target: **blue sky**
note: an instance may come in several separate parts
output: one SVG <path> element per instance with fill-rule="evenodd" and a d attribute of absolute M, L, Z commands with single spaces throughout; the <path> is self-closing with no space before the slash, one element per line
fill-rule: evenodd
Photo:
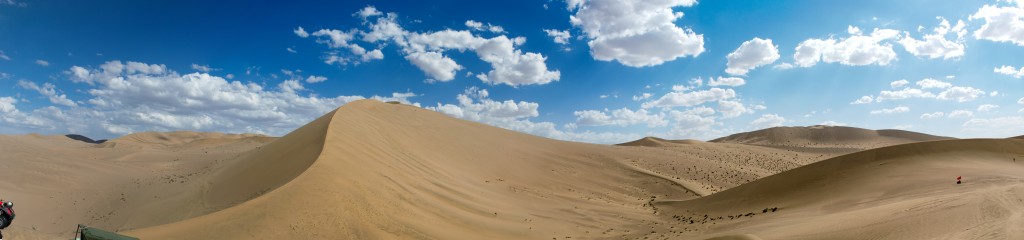
<path fill-rule="evenodd" d="M 347 102 L 364 98 L 401 101 L 457 117 L 547 137 L 610 144 L 649 135 L 677 139 L 707 139 L 773 126 L 842 125 L 874 129 L 900 129 L 957 137 L 1006 137 L 1024 134 L 1024 69 L 1024 1 L 706 1 L 672 0 L 650 1 L 367 1 L 237 4 L 203 1 L 121 1 L 81 2 L 0 0 L 0 133 L 82 134 L 105 139 L 133 132 L 182 130 L 265 133 L 279 136 Z"/>

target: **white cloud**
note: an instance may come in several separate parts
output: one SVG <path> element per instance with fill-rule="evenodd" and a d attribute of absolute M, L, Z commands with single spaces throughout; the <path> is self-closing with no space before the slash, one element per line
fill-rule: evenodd
<path fill-rule="evenodd" d="M 909 88 L 905 88 L 897 91 L 886 91 L 884 90 L 880 92 L 878 97 L 874 98 L 877 102 L 881 102 L 884 100 L 895 100 L 911 98 L 933 98 L 937 96 L 930 92 L 926 92 L 919 89 Z"/>
<path fill-rule="evenodd" d="M 985 5 L 969 17 L 970 20 L 982 19 L 984 23 L 979 29 L 975 30 L 973 34 L 976 39 L 983 39 L 998 42 L 1009 42 L 1020 46 L 1024 46 L 1024 5 L 1018 3 L 1016 7 L 1010 6 L 1003 6 Z"/>
<path fill-rule="evenodd" d="M 660 98 L 656 100 L 646 102 L 642 104 L 642 108 L 661 107 L 667 107 L 684 106 L 688 107 L 702 104 L 706 102 L 723 100 L 727 100 L 736 97 L 736 93 L 733 89 L 711 88 L 712 89 L 689 92 L 671 92 L 664 95 Z"/>
<path fill-rule="evenodd" d="M 901 125 L 893 126 L 892 129 L 902 130 L 906 130 L 910 129 L 914 127 L 914 125 L 910 124 L 904 124 L 906 125 Z"/>
<path fill-rule="evenodd" d="M 310 75 L 312 76 L 308 76 L 305 81 L 308 83 L 315 83 L 322 82 L 328 80 L 328 78 L 322 76 Z"/>
<path fill-rule="evenodd" d="M 795 67 L 796 66 L 790 63 L 781 63 L 773 66 L 773 69 L 784 70 L 791 69 Z"/>
<path fill-rule="evenodd" d="M 937 17 L 941 24 L 933 29 L 934 33 L 925 35 L 922 40 L 915 39 L 908 33 L 898 41 L 907 51 L 915 56 L 922 57 L 926 57 L 930 59 L 939 58 L 947 59 L 958 58 L 964 55 L 965 43 L 965 36 L 967 32 L 965 23 L 961 20 L 954 26 L 950 25 L 949 21 L 940 17 Z M 946 34 L 952 34 L 956 36 L 953 40 L 946 39 Z"/>
<path fill-rule="evenodd" d="M 371 6 L 367 6 L 354 14 L 356 16 L 360 17 L 360 18 L 365 20 L 370 17 L 379 16 L 383 15 L 383 13 L 377 10 L 375 7 Z"/>
<path fill-rule="evenodd" d="M 775 114 L 765 114 L 749 123 L 753 126 L 757 128 L 764 128 L 782 126 L 785 121 L 785 118 Z"/>
<path fill-rule="evenodd" d="M 84 91 L 90 98 L 87 102 L 68 109 L 42 108 L 24 114 L 47 126 L 56 126 L 60 129 L 43 129 L 50 132 L 71 132 L 102 136 L 109 136 L 141 131 L 164 131 L 181 130 L 235 132 L 249 132 L 282 135 L 345 103 L 364 98 L 359 96 L 320 97 L 314 94 L 304 95 L 301 80 L 289 79 L 272 88 L 250 82 L 230 81 L 223 78 L 205 73 L 180 74 L 166 69 L 164 65 L 133 62 L 110 61 L 94 69 L 76 66 L 65 72 L 75 81 L 90 83 L 93 87 Z M 45 85 L 40 89 L 52 89 Z"/>
<path fill-rule="evenodd" d="M 290 47 L 286 48 L 286 52 L 287 51 L 291 53 L 297 53 L 297 51 Z"/>
<path fill-rule="evenodd" d="M 931 119 L 940 118 L 944 116 L 945 114 L 942 112 L 935 112 L 933 113 L 925 113 L 920 116 L 921 119 Z"/>
<path fill-rule="evenodd" d="M 745 113 L 752 113 L 753 110 L 745 106 L 740 102 L 736 101 L 724 100 L 718 100 L 718 111 L 722 114 L 722 118 L 730 118 L 737 117 Z"/>
<path fill-rule="evenodd" d="M 349 53 L 345 53 L 338 51 L 327 51 L 323 57 L 326 64 L 333 64 L 346 65 L 351 63 L 356 64 L 383 59 L 383 53 L 378 49 L 369 51 L 357 44 L 350 42 L 355 39 L 356 30 L 344 31 L 333 29 L 322 29 L 307 35 L 317 37 L 317 42 L 326 45 L 332 49 L 347 49 Z M 349 57 L 350 54 L 355 57 Z"/>
<path fill-rule="evenodd" d="M 930 79 L 924 79 L 916 82 L 915 84 L 922 88 L 923 89 L 935 88 L 944 89 L 952 87 L 951 83 L 941 81 L 928 78 Z"/>
<path fill-rule="evenodd" d="M 715 78 L 711 78 L 708 82 L 708 86 L 733 86 L 731 87 L 741 86 L 745 84 L 745 80 L 741 78 L 735 77 L 718 77 L 717 79 Z"/>
<path fill-rule="evenodd" d="M 1019 78 L 1024 77 L 1024 67 L 1022 67 L 1018 69 L 1011 66 L 1004 65 L 1000 67 L 994 68 L 994 72 L 1015 77 L 1015 78 Z"/>
<path fill-rule="evenodd" d="M 973 116 L 973 112 L 972 112 L 968 110 L 953 110 L 946 116 L 949 118 L 964 118 Z"/>
<path fill-rule="evenodd" d="M 1020 104 L 1024 105 L 1024 97 L 1023 97 L 1016 102 L 1019 104 Z"/>
<path fill-rule="evenodd" d="M 73 107 L 78 105 L 75 102 L 68 99 L 66 95 L 61 93 L 58 93 L 55 85 L 51 83 L 44 83 L 43 86 L 38 86 L 36 83 L 28 81 L 22 80 L 19 82 L 19 86 L 26 89 L 33 90 L 38 92 L 42 95 L 48 98 L 51 103 L 66 106 Z"/>
<path fill-rule="evenodd" d="M 0 52 L 0 59 L 7 60 L 11 60 L 9 56 L 7 56 L 1 49 Z"/>
<path fill-rule="evenodd" d="M 432 79 L 438 81 L 445 82 L 453 80 L 457 71 L 462 69 L 463 67 L 450 58 L 447 57 L 437 52 L 416 52 L 408 54 L 405 58 L 420 69 Z"/>
<path fill-rule="evenodd" d="M 952 87 L 940 93 L 936 98 L 942 100 L 955 100 L 958 102 L 966 102 L 971 101 L 980 97 L 981 96 L 987 93 L 983 91 L 972 87 L 962 87 L 958 86 L 956 87 Z"/>
<path fill-rule="evenodd" d="M 726 72 L 732 75 L 746 75 L 749 71 L 761 66 L 773 63 L 780 57 L 777 46 L 774 46 L 771 39 L 754 38 L 744 42 L 735 50 L 727 55 L 727 67 Z"/>
<path fill-rule="evenodd" d="M 860 98 L 850 103 L 851 104 L 855 105 L 858 104 L 868 104 L 874 101 L 874 100 L 873 96 L 867 95 L 869 96 L 863 96 Z"/>
<path fill-rule="evenodd" d="M 851 26 L 850 37 L 837 39 L 808 39 L 802 42 L 796 47 L 794 56 L 795 64 L 802 67 L 808 67 L 816 65 L 818 62 L 831 63 L 839 63 L 844 65 L 859 66 L 874 64 L 883 66 L 888 64 L 892 61 L 896 60 L 896 54 L 892 49 L 892 44 L 887 41 L 898 37 L 899 32 L 891 29 L 874 29 L 870 35 L 862 35 L 859 29 Z"/>
<path fill-rule="evenodd" d="M 430 110 L 437 111 L 453 117 L 479 122 L 503 128 L 535 135 L 565 140 L 580 141 L 598 143 L 619 143 L 639 139 L 640 135 L 606 132 L 597 133 L 588 131 L 580 132 L 558 130 L 552 122 L 533 122 L 530 118 L 538 116 L 537 110 L 540 104 L 530 102 L 509 100 L 499 101 L 489 99 L 487 91 L 472 87 L 457 96 L 458 104 L 443 104 L 439 103 L 435 106 L 425 108 Z M 571 123 L 568 127 L 573 128 Z"/>
<path fill-rule="evenodd" d="M 910 82 L 904 79 L 902 79 L 900 80 L 894 81 L 890 83 L 891 88 L 899 88 L 905 86 Z"/>
<path fill-rule="evenodd" d="M 650 93 L 643 93 L 639 95 L 635 95 L 631 98 L 635 101 L 639 101 L 648 99 L 652 97 L 653 95 Z"/>
<path fill-rule="evenodd" d="M 306 38 L 309 37 L 310 34 L 307 32 L 300 26 L 293 30 L 293 33 L 302 38 Z"/>
<path fill-rule="evenodd" d="M 208 72 L 217 71 L 221 69 L 212 68 L 207 65 L 201 65 L 193 63 L 192 62 L 191 67 L 192 69 L 201 72 Z"/>
<path fill-rule="evenodd" d="M 602 126 L 607 125 L 628 126 L 632 125 L 645 124 L 649 127 L 655 127 L 664 126 L 668 123 L 665 119 L 665 114 L 661 113 L 657 114 L 652 114 L 645 109 L 641 109 L 634 111 L 627 108 L 623 108 L 610 111 L 587 110 L 581 111 L 575 111 L 574 114 L 577 118 L 575 123 L 580 126 Z"/>
<path fill-rule="evenodd" d="M 466 26 L 473 30 L 478 31 L 488 31 L 494 33 L 505 33 L 504 29 L 500 26 L 489 24 L 491 23 L 486 23 L 486 24 L 472 20 L 467 20 L 465 23 Z"/>
<path fill-rule="evenodd" d="M 1021 130 L 1024 130 L 1024 117 L 1016 116 L 1009 116 L 1011 117 L 983 118 L 973 118 L 963 123 L 964 131 L 986 131 L 990 133 L 1002 135 L 1010 133 L 1015 133 Z"/>
<path fill-rule="evenodd" d="M 999 94 L 999 92 L 997 91 L 993 91 L 988 94 L 992 97 L 998 96 Z"/>
<path fill-rule="evenodd" d="M 555 43 L 562 44 L 568 44 L 568 41 L 571 37 L 571 33 L 567 30 L 546 29 L 542 30 L 550 37 L 552 38 Z"/>
<path fill-rule="evenodd" d="M 464 67 L 451 58 L 444 56 L 444 52 L 449 50 L 474 51 L 480 59 L 490 64 L 493 69 L 485 74 L 477 74 L 476 77 L 489 84 L 504 84 L 516 87 L 523 85 L 546 84 L 558 80 L 561 73 L 557 70 L 549 70 L 545 62 L 547 57 L 537 53 L 528 52 L 524 53 L 515 47 L 525 44 L 526 39 L 522 37 L 510 38 L 504 35 L 488 38 L 479 37 L 467 30 L 458 31 L 449 29 L 432 32 L 412 32 L 404 30 L 398 23 L 398 14 L 387 12 L 386 16 L 378 17 L 373 21 L 366 19 L 365 24 L 369 31 L 355 30 L 344 32 L 336 30 L 320 30 L 339 33 L 341 40 L 331 42 L 346 42 L 352 39 L 351 35 L 358 34 L 362 36 L 361 40 L 372 43 L 390 41 L 396 44 L 406 56 L 405 58 L 418 67 L 430 78 L 437 81 L 450 81 Z M 384 54 L 379 49 L 365 53 L 372 59 L 382 59 Z M 467 21 L 467 25 L 476 26 L 479 22 Z"/>
<path fill-rule="evenodd" d="M 885 114 L 904 113 L 910 111 L 909 107 L 903 106 L 897 106 L 899 107 L 891 108 L 885 108 L 878 110 L 874 110 L 869 113 L 873 114 Z"/>
<path fill-rule="evenodd" d="M 830 120 L 827 120 L 817 125 L 832 126 L 846 126 L 849 124 L 834 121 Z"/>
<path fill-rule="evenodd" d="M 625 66 L 638 67 L 654 66 L 683 57 L 700 55 L 704 50 L 703 34 L 697 34 L 688 28 L 684 29 L 675 25 L 674 21 L 682 17 L 683 13 L 674 11 L 673 7 L 688 7 L 697 3 L 693 0 L 665 0 L 661 1 L 639 0 L 620 1 L 616 0 L 595 0 L 591 1 L 569 1 L 569 10 L 576 13 L 570 17 L 570 24 L 583 30 L 587 39 L 591 54 L 595 59 L 603 61 L 617 61 Z"/>
<path fill-rule="evenodd" d="M 50 64 L 49 62 L 44 60 L 38 59 L 34 62 L 38 65 L 43 66 L 49 66 Z"/>
<path fill-rule="evenodd" d="M 988 104 L 978 105 L 977 110 L 979 112 L 988 112 L 999 107 L 998 105 Z"/>

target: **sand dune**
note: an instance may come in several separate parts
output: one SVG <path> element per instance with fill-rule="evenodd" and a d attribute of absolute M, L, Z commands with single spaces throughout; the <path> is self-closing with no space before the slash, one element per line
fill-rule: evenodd
<path fill-rule="evenodd" d="M 735 134 L 709 141 L 719 143 L 735 143 L 764 146 L 801 152 L 814 152 L 826 154 L 831 154 L 835 156 L 870 149 L 908 143 L 941 140 L 948 140 L 953 138 L 937 136 L 901 130 L 872 130 L 852 127 L 815 125 L 808 127 L 776 127 L 749 132 Z"/>
<path fill-rule="evenodd" d="M 134 134 L 95 145 L 59 136 L 0 136 L 1 159 L 8 167 L 0 168 L 2 194 L 19 202 L 19 219 L 5 233 L 16 239 L 64 239 L 74 224 L 83 223 L 148 239 L 363 239 L 388 238 L 481 239 L 605 239 L 609 238 L 694 239 L 857 239 L 861 236 L 883 239 L 977 238 L 1021 238 L 1021 208 L 1012 204 L 1024 197 L 1022 163 L 1013 162 L 1013 156 L 1024 154 L 1024 140 L 964 140 L 930 141 L 941 138 L 901 131 L 850 129 L 787 130 L 782 133 L 736 135 L 713 142 L 649 138 L 614 146 L 557 141 L 457 119 L 416 107 L 363 100 L 346 105 L 281 138 L 187 132 Z M 909 143 L 844 155 L 815 148 L 856 148 Z M 958 218 L 942 224 L 925 224 L 932 218 Z M 965 176 L 966 184 L 954 185 L 955 174 Z"/>
<path fill-rule="evenodd" d="M 655 204 L 660 209 L 687 221 L 676 221 L 685 228 L 699 229 L 700 236 L 750 234 L 768 239 L 1024 239 L 1024 161 L 1012 161 L 1014 157 L 1024 155 L 1024 140 L 969 139 L 916 143 L 869 150 L 827 160 L 768 177 L 703 198 L 686 201 L 666 201 Z M 957 175 L 965 178 L 964 184 L 955 184 Z M 777 208 L 777 212 L 761 212 L 767 208 Z M 689 219 L 696 219 L 698 224 L 689 224 Z"/>

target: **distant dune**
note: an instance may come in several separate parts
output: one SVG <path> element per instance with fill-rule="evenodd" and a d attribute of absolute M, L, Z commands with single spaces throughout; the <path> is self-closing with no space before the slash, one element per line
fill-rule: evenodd
<path fill-rule="evenodd" d="M 60 136 L 0 135 L 0 177 L 0 194 L 18 203 L 18 221 L 3 232 L 13 239 L 64 239 L 78 222 L 147 239 L 524 239 L 898 239 L 975 238 L 1023 239 L 1024 161 L 1013 161 L 1024 154 L 1024 139 L 955 140 L 903 131 L 821 127 L 770 129 L 735 135 L 711 142 L 646 138 L 616 146 L 559 141 L 452 118 L 443 114 L 411 106 L 362 100 L 349 103 L 280 138 L 258 135 L 185 132 L 131 134 L 98 145 Z M 840 156 L 840 152 L 880 145 L 889 146 Z M 955 185 L 955 176 L 964 176 L 964 184 Z"/>
<path fill-rule="evenodd" d="M 709 141 L 720 143 L 737 143 L 764 146 L 787 149 L 798 151 L 814 151 L 841 154 L 850 153 L 862 150 L 915 142 L 942 140 L 948 140 L 952 138 L 901 130 L 873 130 L 841 126 L 828 126 L 819 125 L 807 127 L 776 127 L 749 132 L 735 134 Z"/>
<path fill-rule="evenodd" d="M 702 141 L 696 140 L 668 140 L 655 137 L 644 137 L 644 138 L 629 142 L 625 143 L 615 144 L 622 146 L 637 146 L 658 147 L 675 146 L 681 144 L 691 144 L 702 143 Z"/>

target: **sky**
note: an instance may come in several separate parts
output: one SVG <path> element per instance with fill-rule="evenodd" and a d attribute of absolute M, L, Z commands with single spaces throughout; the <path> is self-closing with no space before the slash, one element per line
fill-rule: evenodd
<path fill-rule="evenodd" d="M 1024 1 L 932 1 L 916 0 L 814 1 L 573 0 L 499 1 L 306 1 L 299 3 L 264 3 L 209 1 L 52 1 L 0 0 L 0 134 L 80 134 L 99 139 L 146 131 L 210 131 L 281 136 L 346 103 L 365 98 L 406 103 L 460 118 L 554 139 L 599 143 L 620 143 L 648 136 L 708 140 L 736 133 L 778 126 L 838 125 L 874 129 L 898 129 L 962 138 L 1024 136 L 1024 5 Z"/>

